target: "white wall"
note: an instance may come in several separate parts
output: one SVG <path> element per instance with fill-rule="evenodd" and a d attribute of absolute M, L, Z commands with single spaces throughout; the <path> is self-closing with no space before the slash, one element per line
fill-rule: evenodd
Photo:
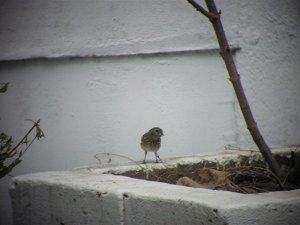
<path fill-rule="evenodd" d="M 24 1 L 9 0 L 0 2 L 0 82 L 10 82 L 10 90 L 0 97 L 0 127 L 18 140 L 32 124 L 23 119 L 41 119 L 46 138 L 34 144 L 26 154 L 23 162 L 14 170 L 13 175 L 31 172 L 65 169 L 95 163 L 93 155 L 99 152 L 115 152 L 141 161 L 143 153 L 139 148 L 140 136 L 152 126 L 162 126 L 165 134 L 160 154 L 162 158 L 174 156 L 220 151 L 226 143 L 245 148 L 254 147 L 241 115 L 225 68 L 216 48 L 217 44 L 212 28 L 207 20 L 199 14 L 185 1 L 153 0 L 136 0 L 40 1 L 36 0 Z M 300 143 L 300 86 L 299 19 L 300 3 L 296 1 L 252 1 L 216 1 L 222 12 L 222 19 L 230 43 L 242 47 L 235 55 L 238 68 L 255 117 L 262 132 L 270 146 L 280 146 Z M 11 224 L 8 196 L 6 192 L 8 177 L 1 181 L 0 221 Z"/>

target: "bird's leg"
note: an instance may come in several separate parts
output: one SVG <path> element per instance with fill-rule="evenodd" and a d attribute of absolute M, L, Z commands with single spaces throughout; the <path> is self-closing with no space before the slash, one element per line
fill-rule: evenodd
<path fill-rule="evenodd" d="M 162 161 L 159 156 L 157 152 L 155 152 L 156 162 L 157 164 L 158 162 L 158 158 L 162 163 Z"/>
<path fill-rule="evenodd" d="M 143 164 L 145 164 L 146 163 L 146 159 L 147 153 L 145 150 L 145 156 L 144 157 Z"/>

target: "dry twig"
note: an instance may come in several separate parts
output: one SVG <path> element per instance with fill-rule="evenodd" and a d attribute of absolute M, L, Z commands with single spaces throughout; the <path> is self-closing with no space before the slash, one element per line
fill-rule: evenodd
<path fill-rule="evenodd" d="M 242 84 L 240 80 L 240 76 L 235 65 L 231 51 L 221 21 L 221 11 L 217 10 L 214 0 L 205 0 L 208 10 L 205 10 L 197 1 L 193 0 L 188 0 L 188 2 L 194 6 L 197 10 L 209 19 L 213 26 L 220 48 L 220 53 L 225 63 L 230 78 L 229 79 L 232 83 L 242 112 L 246 122 L 249 131 L 253 139 L 269 166 L 276 176 L 282 180 L 284 178 L 284 174 L 271 152 L 270 149 L 261 134 L 255 121 L 246 97 Z"/>

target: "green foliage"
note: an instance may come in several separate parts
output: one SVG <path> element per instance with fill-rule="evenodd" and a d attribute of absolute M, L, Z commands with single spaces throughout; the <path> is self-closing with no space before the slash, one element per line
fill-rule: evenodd
<path fill-rule="evenodd" d="M 5 132 L 0 132 L 0 179 L 5 176 L 9 174 L 13 169 L 17 165 L 22 162 L 21 158 L 26 151 L 28 150 L 31 145 L 36 139 L 38 140 L 43 137 L 45 137 L 44 133 L 41 128 L 39 124 L 41 120 L 35 121 L 37 122 L 30 120 L 29 121 L 33 122 L 33 125 L 20 141 L 15 145 L 13 145 L 13 139 L 10 135 L 9 137 Z M 0 88 L 0 93 L 3 93 L 7 91 L 9 83 L 0 83 L 1 87 Z"/>
<path fill-rule="evenodd" d="M 3 132 L 0 135 L 0 179 L 5 176 L 9 174 L 15 166 L 16 166 L 22 161 L 21 158 L 26 151 L 27 151 L 33 142 L 37 139 L 39 139 L 45 136 L 39 124 L 40 120 L 36 121 L 38 122 L 34 122 L 34 124 L 31 128 L 21 140 L 14 147 L 13 144 L 13 140 L 11 136 L 9 136 Z M 30 136 L 33 136 L 33 139 L 30 138 Z"/>

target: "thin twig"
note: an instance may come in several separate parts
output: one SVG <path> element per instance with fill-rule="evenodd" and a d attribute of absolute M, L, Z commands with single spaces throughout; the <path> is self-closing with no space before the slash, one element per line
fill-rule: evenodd
<path fill-rule="evenodd" d="M 23 151 L 20 151 L 20 156 L 22 156 L 29 148 L 33 143 L 35 140 L 36 138 L 37 140 L 37 136 L 36 135 L 33 139 L 26 147 Z"/>
<path fill-rule="evenodd" d="M 143 169 L 148 169 L 146 168 L 145 168 L 140 164 L 134 160 L 126 156 L 118 154 L 112 153 L 98 153 L 94 155 L 94 159 L 95 157 L 99 162 L 101 164 L 100 160 L 96 157 L 99 155 L 105 155 L 109 156 L 110 155 L 115 156 L 126 159 L 132 162 L 138 166 L 142 169 L 145 170 Z"/>
<path fill-rule="evenodd" d="M 209 19 L 211 20 L 212 16 L 209 12 L 202 7 L 199 3 L 194 0 L 187 0 L 188 2 L 196 8 L 196 10 L 200 12 Z"/>
<path fill-rule="evenodd" d="M 238 185 L 233 182 L 231 182 L 232 187 L 233 186 L 237 189 L 242 193 L 246 194 L 249 192 L 246 191 Z"/>
<path fill-rule="evenodd" d="M 283 172 L 280 168 L 279 165 L 272 154 L 270 149 L 262 136 L 254 118 L 243 88 L 242 84 L 240 80 L 240 76 L 237 70 L 225 33 L 223 26 L 221 22 L 220 13 L 217 9 L 214 0 L 205 0 L 209 13 L 203 12 L 203 8 L 197 3 L 193 0 L 186 0 L 190 3 L 198 10 L 207 17 L 208 17 L 215 31 L 216 36 L 220 47 L 220 53 L 223 59 L 227 69 L 230 78 L 229 79 L 232 83 L 234 89 L 242 112 L 249 131 L 253 139 L 270 168 L 273 172 L 280 179 L 284 179 Z"/>
<path fill-rule="evenodd" d="M 8 150 L 8 154 L 12 154 L 11 153 L 16 151 L 19 146 L 22 145 L 28 136 L 32 131 L 33 129 L 37 127 L 40 121 L 39 119 L 37 122 L 31 121 L 35 123 L 34 124 L 29 131 L 28 131 L 17 145 L 9 151 Z"/>
<path fill-rule="evenodd" d="M 240 175 L 247 175 L 253 177 L 254 177 L 257 175 L 261 176 L 259 177 L 264 177 L 270 179 L 274 178 L 283 190 L 285 190 L 286 189 L 284 184 L 272 171 L 262 167 L 244 166 L 243 167 L 235 168 L 228 169 L 227 171 L 237 176 Z"/>

